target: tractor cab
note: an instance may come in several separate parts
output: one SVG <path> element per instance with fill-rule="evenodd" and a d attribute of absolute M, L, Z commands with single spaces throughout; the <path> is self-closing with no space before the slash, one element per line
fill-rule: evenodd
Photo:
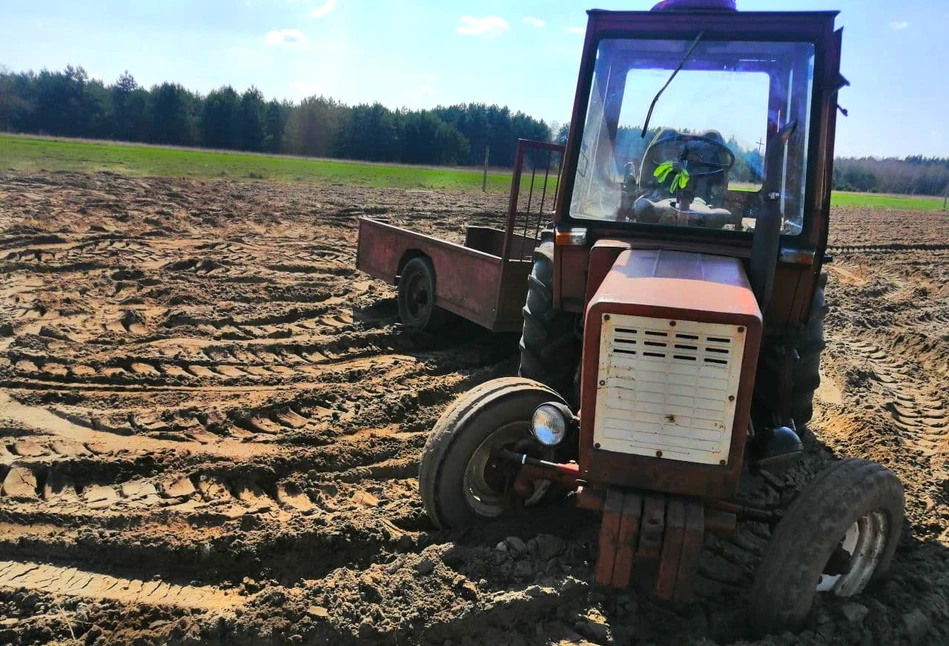
<path fill-rule="evenodd" d="M 798 236 L 803 228 L 807 146 L 813 94 L 815 43 L 745 40 L 732 37 L 722 41 L 701 30 L 695 37 L 635 38 L 602 37 L 596 41 L 594 71 L 579 143 L 579 152 L 568 215 L 577 221 L 634 223 L 746 232 L 754 229 L 756 218 L 762 207 L 766 146 L 778 145 L 773 136 L 788 124 L 795 124 L 794 133 L 783 146 L 780 168 L 780 212 L 783 233 Z"/>

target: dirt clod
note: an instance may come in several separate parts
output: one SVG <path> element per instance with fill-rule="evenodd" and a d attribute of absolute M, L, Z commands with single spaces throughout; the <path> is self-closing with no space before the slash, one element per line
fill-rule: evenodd
<path fill-rule="evenodd" d="M 2 493 L 12 499 L 34 499 L 38 497 L 37 492 L 37 483 L 35 475 L 30 469 L 22 467 L 13 467 L 6 475 L 2 484 Z"/>
<path fill-rule="evenodd" d="M 840 607 L 840 611 L 849 622 L 854 623 L 861 623 L 869 612 L 869 609 L 864 605 L 854 602 L 847 602 Z"/>
<path fill-rule="evenodd" d="M 435 563 L 430 557 L 424 557 L 415 564 L 415 569 L 419 574 L 423 575 L 431 573 L 435 567 Z"/>
<path fill-rule="evenodd" d="M 514 536 L 510 536 L 504 540 L 509 552 L 515 557 L 520 557 L 526 555 L 529 551 L 526 543 L 518 537 Z"/>
<path fill-rule="evenodd" d="M 307 610 L 307 614 L 317 619 L 322 620 L 327 620 L 330 616 L 329 611 L 325 608 L 321 606 L 310 606 Z"/>
<path fill-rule="evenodd" d="M 167 498 L 183 498 L 188 497 L 195 493 L 194 487 L 190 480 L 186 477 L 182 477 L 169 480 L 162 483 L 161 490 L 161 494 Z"/>

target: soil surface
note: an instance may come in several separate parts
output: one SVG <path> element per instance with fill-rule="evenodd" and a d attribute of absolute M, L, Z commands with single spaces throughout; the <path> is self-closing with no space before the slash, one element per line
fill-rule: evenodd
<path fill-rule="evenodd" d="M 708 538 L 695 604 L 660 603 L 648 590 L 611 591 L 591 585 L 598 519 L 565 503 L 463 532 L 438 532 L 427 518 L 417 492 L 418 459 L 429 430 L 448 402 L 477 383 L 515 372 L 517 338 L 496 337 L 464 324 L 436 340 L 413 337 L 400 330 L 392 288 L 355 271 L 356 217 L 368 214 L 458 240 L 465 223 L 500 223 L 505 196 L 54 173 L 0 173 L 0 643 L 164 644 L 205 642 L 227 644 L 660 644 L 936 644 L 949 642 L 949 218 L 947 214 L 837 209 L 833 214 L 824 377 L 805 461 L 788 476 L 799 482 L 836 457 L 869 457 L 895 470 L 907 489 L 907 522 L 890 578 L 851 600 L 819 599 L 805 632 L 754 639 L 746 620 L 747 597 L 769 533 L 766 526 L 747 524 L 731 540 Z"/>

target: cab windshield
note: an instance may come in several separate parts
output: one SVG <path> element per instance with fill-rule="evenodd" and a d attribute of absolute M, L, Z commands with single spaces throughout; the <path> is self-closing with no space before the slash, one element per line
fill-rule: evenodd
<path fill-rule="evenodd" d="M 572 218 L 741 231 L 753 230 L 757 214 L 764 208 L 765 168 L 780 169 L 779 177 L 767 178 L 768 192 L 778 192 L 784 234 L 798 235 L 803 227 L 808 137 L 815 51 L 812 43 L 707 41 L 699 40 L 647 40 L 609 39 L 600 41 L 570 208 Z M 653 100 L 668 82 L 656 102 L 645 134 L 642 129 Z M 779 132 L 791 124 L 793 133 L 786 143 L 779 142 Z M 768 167 L 765 158 L 777 156 Z"/>

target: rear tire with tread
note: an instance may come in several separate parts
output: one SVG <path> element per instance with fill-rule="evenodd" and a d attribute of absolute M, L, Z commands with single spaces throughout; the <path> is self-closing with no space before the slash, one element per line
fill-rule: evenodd
<path fill-rule="evenodd" d="M 553 290 L 554 267 L 553 262 L 554 246 L 552 241 L 542 241 L 535 251 L 532 271 L 528 279 L 528 290 L 523 312 L 524 319 L 520 344 L 520 358 L 519 375 L 542 383 L 549 386 L 568 399 L 575 398 L 574 383 L 580 355 L 580 345 L 577 333 L 577 315 L 554 309 Z"/>
<path fill-rule="evenodd" d="M 829 309 L 826 303 L 825 293 L 828 277 L 827 272 L 821 272 L 813 297 L 809 316 L 796 347 L 799 357 L 794 369 L 794 381 L 791 400 L 791 416 L 799 427 L 805 425 L 813 418 L 813 401 L 815 393 L 821 383 L 820 368 L 821 355 L 825 345 L 823 327 Z"/>

